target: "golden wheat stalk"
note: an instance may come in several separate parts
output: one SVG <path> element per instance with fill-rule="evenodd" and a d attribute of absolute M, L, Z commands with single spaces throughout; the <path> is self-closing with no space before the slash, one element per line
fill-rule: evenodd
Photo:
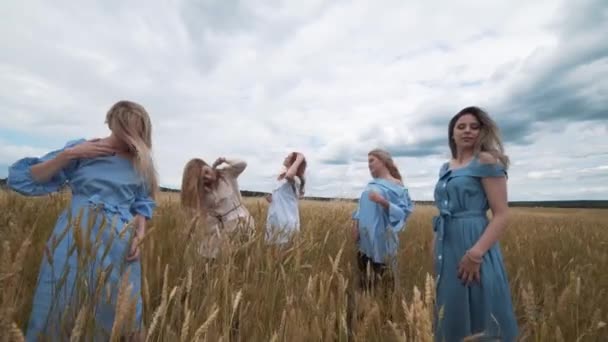
<path fill-rule="evenodd" d="M 218 316 L 220 308 L 215 305 L 213 306 L 212 312 L 207 319 L 197 330 L 194 335 L 193 340 L 194 341 L 199 341 L 202 336 L 206 333 L 211 325 L 216 319 Z"/>

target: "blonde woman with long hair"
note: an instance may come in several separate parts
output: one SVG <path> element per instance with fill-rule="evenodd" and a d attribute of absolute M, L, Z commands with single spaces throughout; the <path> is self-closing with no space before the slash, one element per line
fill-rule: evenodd
<path fill-rule="evenodd" d="M 390 153 L 382 149 L 374 149 L 368 153 L 368 166 L 372 179 L 367 185 L 360 197 L 357 209 L 353 214 L 353 233 L 358 245 L 357 259 L 360 273 L 360 287 L 366 290 L 370 290 L 379 282 L 386 285 L 383 290 L 388 294 L 395 287 L 396 257 L 399 246 L 399 233 L 405 229 L 406 223 L 414 208 L 408 190 L 404 185 L 401 174 Z"/>
<path fill-rule="evenodd" d="M 435 337 L 437 341 L 456 341 L 472 335 L 482 334 L 486 337 L 503 341 L 515 341 L 519 332 L 513 308 L 508 280 L 499 244 L 499 240 L 507 226 L 508 211 L 507 192 L 507 173 L 509 158 L 505 155 L 498 127 L 486 112 L 477 107 L 466 107 L 456 114 L 449 123 L 448 136 L 452 158 L 441 167 L 434 195 L 435 203 L 440 213 L 433 220 L 435 235 L 433 251 L 436 281 Z M 488 219 L 486 214 L 489 208 L 492 212 L 492 218 Z"/>
<path fill-rule="evenodd" d="M 127 271 L 129 276 L 125 283 L 130 286 L 130 293 L 124 293 L 134 300 L 134 325 L 125 324 L 132 317 L 121 317 L 124 335 L 136 333 L 142 328 L 141 268 L 139 259 L 140 251 L 139 245 L 145 233 L 146 223 L 152 216 L 155 206 L 155 194 L 157 190 L 157 178 L 152 158 L 151 123 L 148 113 L 141 105 L 128 101 L 120 101 L 113 105 L 106 114 L 106 122 L 112 134 L 104 138 L 91 140 L 79 139 L 70 141 L 63 147 L 40 157 L 29 157 L 16 161 L 9 169 L 8 184 L 13 190 L 28 196 L 39 196 L 55 192 L 67 185 L 72 191 L 70 207 L 61 213 L 50 238 L 45 246 L 26 334 L 27 341 L 35 340 L 39 336 L 51 336 L 57 339 L 69 339 L 63 332 L 72 330 L 70 326 L 61 326 L 68 322 L 74 323 L 81 307 L 87 306 L 87 311 L 96 313 L 88 319 L 94 320 L 96 329 L 91 339 L 103 338 L 111 333 L 116 316 L 115 310 L 118 292 Z M 104 283 L 99 282 L 102 272 L 106 272 Z M 83 289 L 88 295 L 88 300 L 83 300 Z M 101 298 L 92 298 L 97 292 Z"/>
<path fill-rule="evenodd" d="M 203 219 L 204 227 L 199 252 L 204 258 L 216 259 L 221 249 L 228 247 L 235 239 L 242 238 L 249 239 L 255 231 L 254 219 L 242 202 L 238 181 L 238 178 L 246 168 L 247 164 L 244 160 L 236 159 L 228 159 L 220 157 L 210 166 L 204 160 L 197 158 L 191 159 L 184 168 L 182 179 L 181 194 L 181 205 L 195 215 L 200 215 Z M 223 163 L 224 167 L 220 168 Z"/>

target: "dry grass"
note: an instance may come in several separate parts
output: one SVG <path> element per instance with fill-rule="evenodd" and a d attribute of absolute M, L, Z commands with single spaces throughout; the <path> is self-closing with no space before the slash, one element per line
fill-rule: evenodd
<path fill-rule="evenodd" d="M 303 232 L 300 239 L 281 257 L 259 239 L 242 246 L 210 265 L 196 256 L 196 238 L 189 238 L 190 225 L 174 200 L 175 195 L 164 194 L 144 244 L 143 265 L 143 292 L 147 341 L 188 341 L 197 340 L 220 341 L 345 341 L 349 338 L 359 341 L 430 341 L 432 337 L 430 317 L 433 295 L 429 249 L 433 208 L 419 206 L 401 237 L 402 242 L 399 257 L 399 289 L 388 302 L 377 295 L 367 296 L 353 290 L 355 250 L 348 229 L 353 203 L 336 203 L 302 202 L 301 209 Z M 608 283 L 608 210 L 513 209 L 510 228 L 502 243 L 523 341 L 607 341 Z M 62 196 L 27 199 L 14 194 L 0 193 L 0 204 L 0 335 L 9 340 L 22 340 L 20 329 L 25 328 L 42 253 L 57 216 L 68 200 Z M 84 339 L 94 327 L 89 307 L 95 298 L 83 298 L 83 304 L 63 323 L 73 340 Z M 265 221 L 266 205 L 262 200 L 248 199 L 247 204 L 260 229 Z M 118 305 L 121 319 L 113 329 L 118 336 L 122 324 L 132 318 L 133 308 L 126 295 Z M 90 246 L 82 245 L 86 252 Z"/>

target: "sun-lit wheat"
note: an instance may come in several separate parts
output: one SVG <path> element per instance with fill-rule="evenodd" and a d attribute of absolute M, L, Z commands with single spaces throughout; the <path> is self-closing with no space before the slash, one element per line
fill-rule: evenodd
<path fill-rule="evenodd" d="M 396 287 L 386 300 L 382 292 L 362 293 L 357 289 L 356 252 L 349 229 L 353 203 L 342 201 L 319 202 L 303 201 L 301 205 L 302 233 L 288 248 L 281 250 L 265 246 L 261 228 L 265 225 L 266 203 L 258 199 L 245 199 L 260 231 L 251 242 L 234 246 L 212 262 L 200 258 L 197 252 L 200 239 L 201 220 L 189 217 L 181 211 L 174 194 L 162 194 L 158 208 L 142 243 L 142 294 L 144 305 L 144 340 L 155 341 L 431 341 L 435 290 L 430 253 L 432 207 L 419 205 L 401 236 Z M 512 218 L 502 244 L 522 339 L 526 341 L 597 341 L 608 340 L 608 223 L 608 210 L 517 208 L 511 210 Z M 43 254 L 49 256 L 68 230 L 54 237 L 50 246 L 45 245 L 59 213 L 69 199 L 67 195 L 30 198 L 0 191 L 0 325 L 9 332 L 9 339 L 20 340 L 26 326 L 39 267 Z M 66 313 L 61 325 L 65 340 L 87 340 L 96 328 L 92 308 L 104 298 L 110 267 L 98 271 L 92 279 L 78 275 L 75 292 L 78 306 Z M 110 248 L 100 241 L 101 233 L 93 237 L 86 221 L 75 232 L 78 241 L 71 252 L 79 254 L 78 266 L 83 268 L 90 263 L 96 249 L 107 252 Z M 119 288 L 118 318 L 113 330 L 105 333 L 118 339 L 126 327 L 133 323 L 135 308 L 126 282 Z M 111 221 L 102 228 L 115 232 Z M 92 284 L 95 291 L 86 291 Z"/>

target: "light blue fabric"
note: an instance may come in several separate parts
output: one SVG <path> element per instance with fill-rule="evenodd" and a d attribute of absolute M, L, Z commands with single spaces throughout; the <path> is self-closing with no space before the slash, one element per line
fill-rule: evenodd
<path fill-rule="evenodd" d="M 483 257 L 480 273 L 481 277 L 481 285 L 477 284 L 467 287 L 458 278 L 458 265 L 466 251 L 474 245 L 483 233 L 489 221 L 486 215 L 489 205 L 481 180 L 485 177 L 505 177 L 507 174 L 505 168 L 497 164 L 481 164 L 476 157 L 466 166 L 452 170 L 448 169 L 448 162 L 441 167 L 434 193 L 435 204 L 440 214 L 432 219 L 435 233 L 434 261 L 435 267 L 436 284 L 435 341 L 461 341 L 464 337 L 483 332 L 489 337 L 496 336 L 505 342 L 515 341 L 518 329 L 513 309 L 508 281 L 499 244 L 495 244 Z M 442 307 L 444 313 L 439 321 L 437 315 Z"/>
<path fill-rule="evenodd" d="M 59 336 L 52 323 L 63 313 L 65 305 L 74 297 L 79 297 L 77 293 L 72 293 L 76 281 L 87 281 L 81 288 L 88 288 L 91 294 L 95 293 L 99 271 L 112 269 L 104 288 L 103 295 L 97 306 L 96 324 L 110 333 L 114 320 L 114 309 L 122 274 L 130 269 L 129 281 L 132 286 L 131 296 L 136 300 L 136 328 L 140 327 L 142 322 L 141 271 L 140 261 L 128 262 L 125 259 L 130 249 L 130 239 L 134 229 L 130 227 L 125 229 L 124 224 L 130 221 L 138 214 L 151 219 L 156 203 L 148 194 L 145 184 L 136 172 L 130 161 L 120 156 L 109 156 L 90 159 L 81 159 L 72 161 L 48 182 L 40 183 L 32 179 L 31 166 L 53 158 L 65 148 L 74 146 L 86 140 L 78 139 L 67 143 L 65 147 L 47 154 L 40 158 L 27 157 L 19 160 L 9 167 L 8 184 L 15 191 L 28 196 L 34 196 L 48 194 L 59 190 L 64 184 L 71 188 L 72 196 L 70 208 L 63 211 L 59 217 L 46 247 L 52 258 L 52 266 L 49 262 L 47 253 L 44 254 L 33 299 L 33 304 L 27 328 L 26 337 L 27 341 L 34 341 L 39 333 L 54 337 Z M 90 237 L 94 262 L 78 265 L 78 251 L 75 247 L 75 227 L 81 213 L 82 238 Z M 107 283 L 112 290 L 111 303 L 106 304 L 105 287 Z M 67 272 L 65 284 L 58 291 L 53 284 L 57 284 Z M 85 274 L 87 279 L 75 279 L 77 268 L 82 269 L 81 274 Z M 77 301 L 69 304 L 78 310 L 81 304 Z M 95 239 L 100 233 L 100 242 L 95 246 Z M 89 236 L 89 219 L 93 222 Z"/>
<path fill-rule="evenodd" d="M 399 239 L 398 234 L 405 228 L 407 219 L 413 211 L 414 205 L 410 198 L 408 190 L 405 187 L 388 180 L 377 178 L 369 182 L 360 197 L 357 209 L 353 213 L 352 218 L 358 221 L 359 240 L 358 245 L 359 251 L 377 263 L 394 264 L 399 244 Z M 388 210 L 368 198 L 370 191 L 375 191 L 390 202 Z"/>
<path fill-rule="evenodd" d="M 296 176 L 294 184 L 293 184 L 284 179 L 277 182 L 277 186 L 272 193 L 272 200 L 268 209 L 266 227 L 266 242 L 274 244 L 286 244 L 294 235 L 300 231 L 300 220 L 298 203 L 299 199 L 297 191 L 299 188 L 299 182 Z"/>

